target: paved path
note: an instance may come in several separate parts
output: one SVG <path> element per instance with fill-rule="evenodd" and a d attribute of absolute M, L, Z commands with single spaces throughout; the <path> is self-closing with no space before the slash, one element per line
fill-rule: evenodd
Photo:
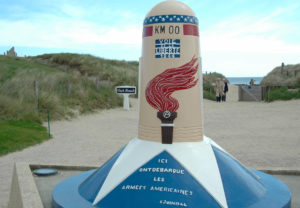
<path fill-rule="evenodd" d="M 284 102 L 279 101 L 270 104 L 253 102 L 234 102 L 218 103 L 205 100 L 204 107 L 205 133 L 238 159 L 247 166 L 259 169 L 274 169 L 278 168 L 289 169 L 300 169 L 300 106 L 300 100 Z M 137 122 L 138 118 L 137 109 L 137 99 L 131 100 L 134 108 L 130 111 L 124 111 L 120 109 L 108 110 L 80 117 L 71 121 L 59 121 L 51 124 L 51 130 L 54 138 L 39 145 L 34 146 L 21 151 L 9 154 L 0 158 L 0 207 L 5 208 L 8 201 L 13 164 L 17 161 L 33 163 L 54 164 L 66 164 L 99 166 L 130 140 L 137 135 Z"/>

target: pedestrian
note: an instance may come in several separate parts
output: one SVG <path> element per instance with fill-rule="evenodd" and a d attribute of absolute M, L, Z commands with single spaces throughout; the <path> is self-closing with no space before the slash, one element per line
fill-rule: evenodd
<path fill-rule="evenodd" d="M 219 102 L 221 101 L 221 97 L 222 97 L 224 92 L 224 88 L 223 84 L 224 85 L 222 81 L 221 82 L 221 78 L 217 78 L 217 80 L 215 86 L 215 90 L 214 88 L 216 95 L 216 101 Z"/>
<path fill-rule="evenodd" d="M 224 89 L 222 99 L 223 102 L 227 101 L 226 100 L 226 94 L 228 91 L 228 86 L 227 81 L 224 77 L 223 81 L 224 85 Z"/>

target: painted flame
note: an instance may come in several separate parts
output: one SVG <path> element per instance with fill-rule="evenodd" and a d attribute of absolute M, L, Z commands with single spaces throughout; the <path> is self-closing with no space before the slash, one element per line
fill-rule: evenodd
<path fill-rule="evenodd" d="M 197 84 L 198 80 L 193 80 L 195 79 L 194 75 L 196 74 L 198 68 L 198 64 L 194 66 L 194 65 L 197 60 L 198 59 L 193 57 L 191 61 L 179 67 L 175 68 L 166 69 L 163 73 L 159 74 L 152 79 L 148 84 L 145 91 L 146 97 L 147 102 L 153 107 L 161 112 L 165 111 L 167 110 L 171 112 L 175 112 L 179 108 L 179 104 L 178 100 L 170 96 L 174 91 L 188 89 L 193 87 Z"/>

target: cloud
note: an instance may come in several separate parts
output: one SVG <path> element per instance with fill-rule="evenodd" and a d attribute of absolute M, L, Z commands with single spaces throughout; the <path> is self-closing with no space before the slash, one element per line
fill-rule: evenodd
<path fill-rule="evenodd" d="M 78 7 L 68 4 L 63 4 L 60 8 L 62 12 L 71 17 L 76 17 L 78 18 L 84 16 L 84 15 L 86 12 L 82 8 Z"/>
<path fill-rule="evenodd" d="M 285 21 L 282 17 L 288 12 L 292 12 L 298 8 L 298 5 L 293 5 L 285 8 L 276 9 L 264 16 L 246 15 L 239 15 L 216 24 L 201 32 L 201 47 L 204 61 L 203 65 L 205 70 L 212 71 L 218 71 L 230 76 L 247 76 L 246 73 L 261 76 L 267 74 L 270 70 L 284 62 L 295 64 L 300 62 L 299 56 L 300 52 L 300 41 L 295 41 L 290 38 L 295 35 L 300 34 L 300 30 L 295 25 Z"/>
<path fill-rule="evenodd" d="M 226 21 L 222 22 L 207 30 L 202 32 L 202 38 L 203 46 L 206 50 L 211 51 L 224 51 L 247 52 L 253 52 L 258 51 L 268 53 L 277 53 L 288 52 L 299 53 L 300 49 L 299 44 L 290 43 L 281 35 L 282 31 L 292 34 L 294 29 L 283 23 L 278 22 L 270 20 L 267 21 L 262 19 L 258 20 L 240 19 L 239 20 L 233 19 L 235 20 Z"/>
<path fill-rule="evenodd" d="M 141 43 L 141 36 L 142 28 L 136 25 L 107 26 L 86 21 L 73 20 L 61 18 L 51 18 L 51 21 L 47 18 L 40 21 L 31 21 L 21 20 L 12 22 L 3 20 L 0 20 L 0 35 L 1 33 L 0 45 L 9 45 L 13 44 L 17 45 L 26 46 L 47 47 L 76 48 L 88 47 L 92 45 L 111 45 L 109 44 L 131 47 L 138 47 Z"/>
<path fill-rule="evenodd" d="M 49 4 L 47 8 L 38 4 L 37 9 L 24 8 L 17 5 L 13 7 L 17 14 L 0 19 L 0 46 L 18 46 L 46 48 L 60 48 L 66 51 L 86 51 L 94 54 L 99 53 L 103 56 L 103 51 L 107 51 L 108 56 L 103 57 L 126 59 L 130 55 L 131 60 L 138 59 L 142 40 L 142 22 L 145 14 L 134 13 L 130 10 L 100 6 L 101 2 L 91 6 L 92 0 L 85 5 L 71 4 L 67 1 L 57 1 L 52 2 L 46 1 L 42 5 Z M 229 18 L 223 17 L 223 21 L 213 24 L 204 30 L 200 30 L 201 47 L 204 70 L 221 72 L 228 76 L 240 76 L 250 72 L 259 77 L 265 74 L 283 61 L 289 63 L 299 63 L 300 45 L 300 19 L 294 18 L 299 9 L 299 4 L 294 4 L 277 8 L 267 13 L 258 15 L 249 13 L 237 14 Z"/>

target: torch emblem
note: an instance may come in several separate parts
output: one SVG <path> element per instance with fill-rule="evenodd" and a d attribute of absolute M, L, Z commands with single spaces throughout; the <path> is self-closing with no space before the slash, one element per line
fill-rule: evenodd
<path fill-rule="evenodd" d="M 187 89 L 194 87 L 198 83 L 198 78 L 196 81 L 194 76 L 196 73 L 198 68 L 198 64 L 194 65 L 198 59 L 193 57 L 189 62 L 181 66 L 174 68 L 167 69 L 163 72 L 154 77 L 147 85 L 145 93 L 147 102 L 154 108 L 158 110 L 157 117 L 161 120 L 162 134 L 162 143 L 171 144 L 173 139 L 173 129 L 174 125 L 173 122 L 177 115 L 176 111 L 179 107 L 179 101 L 170 95 L 175 91 Z"/>

